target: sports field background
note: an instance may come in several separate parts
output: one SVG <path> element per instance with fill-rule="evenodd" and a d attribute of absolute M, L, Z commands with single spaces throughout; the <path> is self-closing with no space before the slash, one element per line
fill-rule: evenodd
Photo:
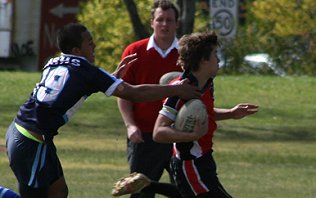
<path fill-rule="evenodd" d="M 227 190 L 236 198 L 296 198 L 300 197 L 309 198 L 316 198 L 316 79 L 312 77 L 281 77 L 259 76 L 217 76 L 215 82 L 215 93 L 216 107 L 228 107 L 241 102 L 251 102 L 259 105 L 260 109 L 257 114 L 242 120 L 219 121 L 219 127 L 215 138 L 214 155 L 217 162 L 219 177 Z M 126 155 L 126 134 L 114 97 L 107 98 L 100 93 L 89 98 L 70 123 L 60 129 L 60 133 L 55 140 L 70 192 L 69 197 L 84 198 L 110 198 L 111 187 L 116 180 L 128 174 Z M 4 148 L 5 142 L 4 138 L 6 129 L 15 115 L 18 108 L 26 99 L 40 77 L 40 73 L 10 72 L 0 72 L 0 185 L 16 190 L 16 181 L 9 167 Z M 165 174 L 162 181 L 167 181 Z"/>

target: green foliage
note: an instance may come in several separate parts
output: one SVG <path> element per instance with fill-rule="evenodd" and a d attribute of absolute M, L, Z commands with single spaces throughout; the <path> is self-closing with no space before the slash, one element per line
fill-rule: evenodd
<path fill-rule="evenodd" d="M 234 39 L 224 40 L 223 38 L 222 42 L 222 46 L 221 50 L 223 55 L 226 55 L 222 58 L 225 59 L 225 67 L 222 68 L 220 72 L 222 73 L 231 74 L 242 74 L 251 73 L 251 71 L 245 63 L 244 65 L 244 57 L 249 54 L 262 53 L 266 51 L 262 47 L 258 41 L 258 39 L 265 39 L 264 37 L 258 36 L 259 38 L 253 36 L 253 32 L 251 28 L 247 29 L 243 28 L 239 28 Z M 260 74 L 266 74 L 268 73 L 263 73 L 260 70 Z"/>
<path fill-rule="evenodd" d="M 289 75 L 316 75 L 316 34 L 315 30 L 316 24 L 316 1 L 311 0 L 303 1 L 281 0 L 280 1 L 268 0 L 264 1 L 260 0 L 255 1 L 249 0 L 247 1 L 246 23 L 245 27 L 240 25 L 235 39 L 224 44 L 224 48 L 225 54 L 228 59 L 227 63 L 231 66 L 222 71 L 226 73 L 247 73 L 246 65 L 243 62 L 243 58 L 246 54 L 261 53 L 266 53 L 270 55 L 277 69 L 284 72 Z"/>
<path fill-rule="evenodd" d="M 290 75 L 294 74 L 303 75 L 305 74 L 312 75 L 316 74 L 316 49 L 315 45 L 316 39 L 316 34 L 315 30 L 316 24 L 316 1 L 311 0 L 299 1 L 286 0 L 274 1 L 273 0 L 261 1 L 258 0 L 249 5 L 249 10 L 253 18 L 253 19 L 246 29 L 246 30 L 259 40 L 255 45 L 260 46 L 261 50 L 270 54 L 279 68 Z"/>
<path fill-rule="evenodd" d="M 258 0 L 253 3 L 252 11 L 256 17 L 259 21 L 263 22 L 263 21 L 269 24 L 271 33 L 280 36 L 307 36 L 311 34 L 315 30 L 316 24 L 316 1 L 312 0 L 292 1 L 294 0 L 277 0 L 279 1 L 272 0 L 268 0 L 262 1 Z"/>
<path fill-rule="evenodd" d="M 199 3 L 197 0 L 196 4 L 197 8 L 195 14 L 194 28 L 193 32 L 201 32 L 205 31 L 209 29 L 210 19 L 210 17 L 209 12 L 204 12 L 206 11 L 202 9 L 198 9 L 199 5 Z"/>
<path fill-rule="evenodd" d="M 258 26 L 271 38 L 268 42 L 262 44 L 266 46 L 271 45 L 270 49 L 274 54 L 275 59 L 283 68 L 289 74 L 316 74 L 316 48 L 315 44 L 316 40 L 316 34 L 315 30 L 316 26 L 316 1 L 312 0 L 297 1 L 287 0 L 281 0 L 277 1 L 269 0 L 264 1 L 256 1 L 254 2 L 251 10 L 256 18 Z"/>
<path fill-rule="evenodd" d="M 127 10 L 122 0 L 118 1 L 91 0 L 81 4 L 81 11 L 78 17 L 78 21 L 86 25 L 92 33 L 94 37 L 94 40 L 97 46 L 95 51 L 96 55 L 96 64 L 101 67 L 109 71 L 114 71 L 118 63 L 124 48 L 131 42 L 136 40 Z M 149 24 L 150 14 L 151 5 L 150 0 L 146 0 L 137 2 L 138 10 L 141 10 L 140 17 L 147 20 L 143 22 Z"/>

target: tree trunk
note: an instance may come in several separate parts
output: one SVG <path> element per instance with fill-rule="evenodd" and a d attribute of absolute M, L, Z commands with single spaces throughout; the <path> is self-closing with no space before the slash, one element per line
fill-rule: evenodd
<path fill-rule="evenodd" d="M 185 34 L 189 34 L 193 32 L 194 24 L 194 20 L 195 16 L 194 16 L 196 8 L 195 1 L 196 0 L 177 0 L 176 2 L 178 6 L 180 9 L 180 26 L 178 30 L 178 35 L 179 37 Z"/>
<path fill-rule="evenodd" d="M 147 37 L 150 35 L 147 31 L 145 27 L 142 23 L 138 14 L 138 11 L 135 3 L 134 0 L 124 0 L 124 2 L 129 13 L 133 28 L 135 34 L 138 39 L 142 39 Z"/>

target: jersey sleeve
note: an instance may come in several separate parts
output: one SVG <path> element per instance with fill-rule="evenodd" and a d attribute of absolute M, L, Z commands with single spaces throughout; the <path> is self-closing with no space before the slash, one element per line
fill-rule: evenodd
<path fill-rule="evenodd" d="M 91 77 L 94 79 L 93 81 L 98 91 L 102 91 L 106 96 L 111 96 L 116 89 L 123 81 L 122 79 L 119 79 L 114 76 L 110 74 L 106 71 L 101 68 L 97 68 L 97 69 L 94 76 Z"/>
<path fill-rule="evenodd" d="M 181 104 L 181 101 L 179 97 L 169 97 L 171 98 L 167 98 L 163 104 L 163 106 L 159 113 L 160 114 L 165 116 L 171 120 L 175 121 L 179 108 L 179 104 Z"/>

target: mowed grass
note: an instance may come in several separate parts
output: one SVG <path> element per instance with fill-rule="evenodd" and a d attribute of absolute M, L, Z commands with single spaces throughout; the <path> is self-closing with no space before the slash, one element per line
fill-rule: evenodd
<path fill-rule="evenodd" d="M 218 128 L 214 141 L 214 156 L 217 163 L 219 177 L 225 187 L 235 198 L 296 198 L 300 197 L 309 198 L 316 197 L 316 80 L 312 77 L 289 77 L 253 76 L 218 76 L 215 80 L 215 99 L 217 107 L 231 107 L 235 104 L 243 102 L 250 102 L 260 105 L 260 110 L 257 114 L 241 120 L 230 120 L 218 122 Z M 69 197 L 86 198 L 84 197 L 103 198 L 111 197 L 111 187 L 119 178 L 128 174 L 128 169 L 126 157 L 126 132 L 116 105 L 115 97 L 106 98 L 103 94 L 99 93 L 90 97 L 79 111 L 69 123 L 60 129 L 60 133 L 55 140 L 70 192 Z M 19 107 L 26 99 L 40 77 L 40 73 L 8 72 L 0 72 L 0 185 L 16 190 L 16 180 L 8 165 L 8 161 L 4 150 L 6 129 L 15 115 Z M 161 181 L 168 181 L 165 174 Z"/>

